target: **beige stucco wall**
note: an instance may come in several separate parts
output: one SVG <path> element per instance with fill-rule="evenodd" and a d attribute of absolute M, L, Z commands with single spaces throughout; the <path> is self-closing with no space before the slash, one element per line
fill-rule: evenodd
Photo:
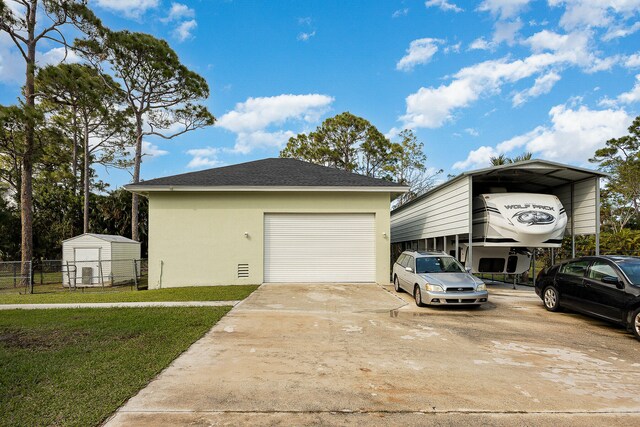
<path fill-rule="evenodd" d="M 389 283 L 390 231 L 390 195 L 386 193 L 328 192 L 158 192 L 149 194 L 149 288 L 207 285 L 242 284 L 259 284 L 263 282 L 263 230 L 265 213 L 375 213 L 376 235 L 376 279 L 378 283 Z M 237 279 L 237 264 L 249 264 L 249 278 Z"/>

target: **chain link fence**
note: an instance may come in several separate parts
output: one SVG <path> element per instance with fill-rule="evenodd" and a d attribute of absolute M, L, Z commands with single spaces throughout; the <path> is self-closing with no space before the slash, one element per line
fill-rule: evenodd
<path fill-rule="evenodd" d="M 30 285 L 32 281 L 32 262 L 10 261 L 0 262 L 0 293 L 25 293 L 30 292 Z"/>
<path fill-rule="evenodd" d="M 148 288 L 148 263 L 146 259 L 108 260 L 82 261 L 41 260 L 25 263 L 18 261 L 0 261 L 0 293 L 45 293 L 79 291 L 103 291 L 116 290 L 125 287 L 138 290 Z"/>

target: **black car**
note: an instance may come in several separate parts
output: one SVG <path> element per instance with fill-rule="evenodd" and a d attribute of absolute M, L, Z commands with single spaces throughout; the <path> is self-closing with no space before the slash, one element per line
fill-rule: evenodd
<path fill-rule="evenodd" d="M 546 309 L 550 311 L 558 311 L 562 306 L 624 325 L 640 340 L 640 258 L 627 256 L 591 256 L 574 259 L 555 265 L 544 270 L 538 276 L 535 289 L 536 293 L 542 300 Z"/>

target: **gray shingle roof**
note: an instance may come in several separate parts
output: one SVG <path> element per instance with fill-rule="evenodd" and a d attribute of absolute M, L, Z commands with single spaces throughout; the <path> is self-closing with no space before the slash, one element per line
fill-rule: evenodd
<path fill-rule="evenodd" d="M 315 187 L 319 186 L 336 187 L 393 187 L 397 188 L 402 186 L 394 182 L 364 176 L 337 169 L 314 164 L 295 159 L 285 158 L 269 158 L 250 162 L 160 178 L 144 181 L 137 184 L 128 184 L 125 188 L 135 187 L 152 189 L 157 186 L 214 187 L 234 186 L 243 187 L 267 187 L 271 186 L 282 187 Z"/>
<path fill-rule="evenodd" d="M 123 236 L 115 235 L 100 234 L 90 233 L 83 233 L 85 234 L 78 235 L 68 239 L 64 240 L 64 242 L 70 241 L 84 236 L 89 236 L 110 242 L 129 243 L 140 243 L 136 241 Z"/>

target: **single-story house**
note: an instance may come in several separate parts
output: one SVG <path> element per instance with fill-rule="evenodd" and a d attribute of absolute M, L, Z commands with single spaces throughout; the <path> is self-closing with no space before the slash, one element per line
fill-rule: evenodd
<path fill-rule="evenodd" d="M 344 283 L 389 282 L 390 232 L 390 201 L 399 194 L 408 191 L 408 187 L 392 182 L 287 158 L 272 158 L 161 178 L 128 185 L 124 188 L 149 198 L 149 288 L 203 285 L 258 284 L 266 282 L 339 282 Z"/>

